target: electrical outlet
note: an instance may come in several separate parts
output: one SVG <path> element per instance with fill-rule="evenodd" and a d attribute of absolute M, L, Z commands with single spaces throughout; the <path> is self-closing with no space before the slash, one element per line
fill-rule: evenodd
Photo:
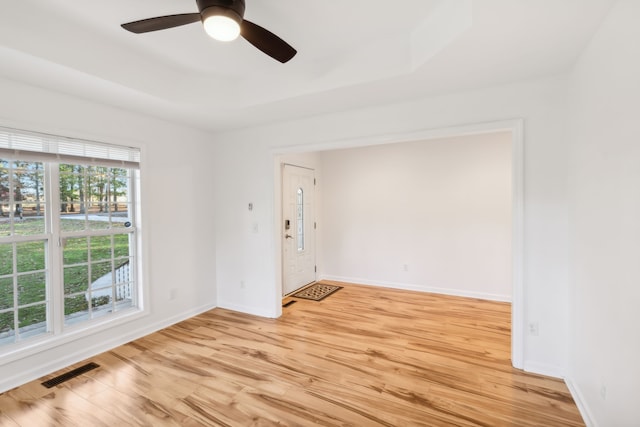
<path fill-rule="evenodd" d="M 535 336 L 539 336 L 539 326 L 537 322 L 533 322 L 529 323 L 529 331 L 530 335 Z"/>
<path fill-rule="evenodd" d="M 407 264 L 403 264 L 403 271 L 408 272 L 409 270 L 409 265 Z"/>
<path fill-rule="evenodd" d="M 240 283 L 240 288 L 243 289 L 245 288 L 245 284 L 244 280 L 241 280 Z"/>
<path fill-rule="evenodd" d="M 169 300 L 175 300 L 176 298 L 177 293 L 177 289 L 175 288 L 171 288 L 169 292 Z"/>
<path fill-rule="evenodd" d="M 602 385 L 600 389 L 600 393 L 602 400 L 606 400 L 607 389 L 605 385 Z"/>

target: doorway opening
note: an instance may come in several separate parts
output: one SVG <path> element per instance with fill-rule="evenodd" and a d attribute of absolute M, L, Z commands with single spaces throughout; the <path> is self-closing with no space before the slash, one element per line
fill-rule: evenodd
<path fill-rule="evenodd" d="M 512 365 L 522 370 L 524 364 L 523 355 L 525 330 L 524 319 L 523 258 L 523 176 L 524 172 L 523 145 L 523 119 L 512 120 L 427 130 L 403 134 L 374 136 L 353 140 L 328 141 L 321 144 L 290 147 L 286 150 L 274 153 L 276 168 L 276 206 L 281 206 L 280 198 L 281 194 L 281 165 L 285 159 L 303 158 L 314 153 L 342 149 L 440 139 L 506 132 L 511 134 L 511 247 L 510 254 L 512 286 L 511 298 L 512 310 L 511 347 Z M 284 225 L 281 209 L 276 209 L 275 215 L 276 235 L 276 293 L 283 296 L 282 277 L 283 266 L 282 253 L 282 238 L 278 234 Z M 319 265 L 319 280 L 332 272 L 323 271 L 322 232 L 317 235 L 319 242 Z M 319 181 L 319 197 L 316 201 L 318 206 L 323 203 L 322 196 L 323 171 L 318 169 Z M 276 311 L 277 315 L 282 314 L 281 296 Z M 319 218 L 318 229 L 323 231 L 323 219 Z"/>

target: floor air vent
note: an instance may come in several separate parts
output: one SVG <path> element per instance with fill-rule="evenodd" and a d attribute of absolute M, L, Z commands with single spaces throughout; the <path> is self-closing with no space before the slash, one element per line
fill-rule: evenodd
<path fill-rule="evenodd" d="M 91 362 L 66 373 L 60 375 L 42 383 L 46 388 L 51 388 L 69 380 L 99 367 L 99 365 L 95 363 Z"/>

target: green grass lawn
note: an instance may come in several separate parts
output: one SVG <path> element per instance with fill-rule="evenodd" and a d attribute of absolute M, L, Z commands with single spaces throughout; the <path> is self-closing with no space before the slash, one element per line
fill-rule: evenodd
<path fill-rule="evenodd" d="M 105 236 L 74 238 L 65 240 L 63 252 L 65 307 L 65 315 L 88 310 L 88 304 L 85 294 L 90 284 L 111 271 L 112 237 L 116 267 L 127 261 L 129 253 L 129 234 L 119 234 L 112 236 Z M 18 277 L 18 305 L 42 302 L 46 301 L 45 272 L 46 267 L 45 254 L 45 241 L 16 243 L 16 261 Z M 14 305 L 13 268 L 13 244 L 0 244 L 0 310 L 11 309 Z M 45 304 L 19 309 L 20 326 L 23 327 L 46 320 Z M 15 225 L 15 233 L 21 235 L 31 235 L 44 233 L 44 219 L 26 219 Z M 13 328 L 13 311 L 0 314 L 0 332 Z M 85 226 L 84 220 L 63 219 L 66 231 L 83 230 Z M 100 227 L 89 224 L 89 229 L 96 229 Z"/>

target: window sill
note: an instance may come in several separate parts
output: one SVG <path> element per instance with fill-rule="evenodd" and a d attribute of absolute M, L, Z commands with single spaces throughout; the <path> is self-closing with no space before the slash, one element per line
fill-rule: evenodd
<path fill-rule="evenodd" d="M 69 343 L 118 326 L 135 321 L 148 315 L 148 311 L 136 308 L 132 308 L 115 317 L 103 318 L 85 322 L 67 328 L 65 332 L 54 336 L 52 332 L 19 343 L 7 345 L 7 349 L 0 349 L 0 366 L 49 350 L 65 345 Z"/>

